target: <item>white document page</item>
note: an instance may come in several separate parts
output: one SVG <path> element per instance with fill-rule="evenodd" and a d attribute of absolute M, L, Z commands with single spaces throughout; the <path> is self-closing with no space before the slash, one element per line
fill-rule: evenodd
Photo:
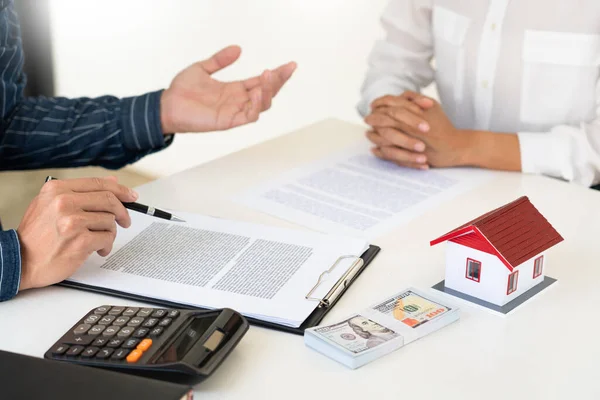
<path fill-rule="evenodd" d="M 177 212 L 187 223 L 175 223 L 132 212 L 132 227 L 128 229 L 119 228 L 113 251 L 106 259 L 94 254 L 69 280 L 89 285 L 205 308 L 232 308 L 247 316 L 295 327 L 300 326 L 319 303 L 304 298 L 317 282 L 321 273 L 331 267 L 341 255 L 359 256 L 368 248 L 368 244 L 360 239 L 269 227 L 253 224 Z M 314 296 L 324 296 L 353 263 L 350 258 L 339 264 L 319 287 Z"/>
<path fill-rule="evenodd" d="M 439 205 L 460 193 L 466 192 L 491 179 L 491 173 L 483 170 L 466 169 L 417 170 L 400 167 L 393 163 L 378 159 L 370 153 L 365 143 L 347 149 L 335 155 L 287 172 L 276 179 L 253 189 L 234 199 L 237 203 L 322 232 L 354 235 L 372 239 L 390 230 L 425 211 Z"/>

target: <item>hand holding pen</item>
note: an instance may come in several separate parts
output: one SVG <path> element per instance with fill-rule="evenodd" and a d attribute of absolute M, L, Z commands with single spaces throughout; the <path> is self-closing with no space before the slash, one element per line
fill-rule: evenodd
<path fill-rule="evenodd" d="M 159 218 L 176 222 L 184 222 L 186 221 L 172 214 L 153 207 L 138 203 L 134 202 L 122 202 L 123 206 L 128 209 L 134 211 Z M 49 175 L 46 179 L 46 183 L 57 179 Z"/>
<path fill-rule="evenodd" d="M 137 192 L 117 183 L 116 178 L 88 178 L 65 180 L 54 180 L 50 178 L 29 206 L 16 232 L 15 239 L 19 244 L 20 254 L 10 256 L 19 258 L 21 269 L 19 291 L 30 288 L 47 286 L 62 281 L 74 273 L 90 255 L 96 252 L 101 256 L 107 256 L 112 250 L 117 231 L 117 224 L 125 228 L 131 226 L 131 219 L 123 203 L 128 204 L 136 201 L 138 197 Z"/>

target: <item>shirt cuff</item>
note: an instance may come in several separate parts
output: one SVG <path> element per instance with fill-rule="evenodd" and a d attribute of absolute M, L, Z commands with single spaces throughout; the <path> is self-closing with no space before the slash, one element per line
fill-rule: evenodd
<path fill-rule="evenodd" d="M 163 90 L 160 90 L 139 96 L 131 97 L 122 99 L 122 118 L 121 123 L 124 142 L 126 148 L 138 152 L 158 150 L 165 148 L 173 141 L 173 135 L 164 136 L 162 131 L 160 115 L 160 101 Z"/>
<path fill-rule="evenodd" d="M 568 139 L 558 136 L 551 135 L 546 132 L 520 132 L 518 135 L 521 158 L 521 164 L 522 172 L 529 173 L 541 174 L 571 181 L 575 179 L 573 168 L 569 160 L 571 144 Z"/>
<path fill-rule="evenodd" d="M 15 230 L 0 231 L 0 302 L 8 300 L 14 297 L 17 293 L 20 285 L 21 271 L 21 263 L 20 246 L 17 234 Z"/>

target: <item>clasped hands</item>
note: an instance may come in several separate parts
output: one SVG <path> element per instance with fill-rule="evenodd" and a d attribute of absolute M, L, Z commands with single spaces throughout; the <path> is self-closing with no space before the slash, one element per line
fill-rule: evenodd
<path fill-rule="evenodd" d="M 451 122 L 438 102 L 430 98 L 414 92 L 407 91 L 399 96 L 384 96 L 375 100 L 371 105 L 372 112 L 364 120 L 372 128 L 367 133 L 367 138 L 376 146 L 372 148 L 373 154 L 379 158 L 394 162 L 401 166 L 419 169 L 427 169 L 431 167 L 444 167 L 463 166 L 469 164 L 469 153 L 474 136 L 471 131 L 459 130 Z"/>

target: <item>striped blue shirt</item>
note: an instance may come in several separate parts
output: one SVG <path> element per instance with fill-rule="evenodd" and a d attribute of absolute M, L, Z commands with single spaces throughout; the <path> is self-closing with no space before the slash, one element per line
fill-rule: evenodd
<path fill-rule="evenodd" d="M 18 18 L 14 10 L 13 0 L 0 0 L 0 110 L 2 118 L 0 129 L 0 170 L 20 170 L 40 168 L 55 168 L 97 165 L 112 169 L 116 169 L 168 146 L 172 140 L 172 136 L 166 137 L 162 134 L 160 116 L 160 91 L 139 96 L 120 99 L 111 96 L 71 99 L 56 97 L 23 97 L 23 90 L 27 80 L 22 68 L 24 60 Z M 13 230 L 0 232 L 0 302 L 15 297 L 19 287 L 21 271 L 20 248 L 17 233 Z"/>

